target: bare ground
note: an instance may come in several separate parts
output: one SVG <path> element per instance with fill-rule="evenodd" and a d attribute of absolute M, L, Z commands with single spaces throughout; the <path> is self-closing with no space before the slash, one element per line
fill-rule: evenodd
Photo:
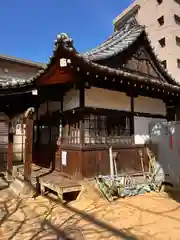
<path fill-rule="evenodd" d="M 36 240 L 40 239 L 44 240 L 63 239 L 67 239 L 67 236 L 71 236 L 71 239 L 94 239 L 107 239 L 112 240 L 116 239 L 133 240 L 147 240 L 151 239 L 158 240 L 180 240 L 180 205 L 177 199 L 171 197 L 164 193 L 151 193 L 135 197 L 118 200 L 110 204 L 104 199 L 100 197 L 96 192 L 89 188 L 77 201 L 67 205 L 64 205 L 51 196 L 47 197 L 38 196 L 35 200 L 15 198 L 9 189 L 0 190 L 0 239 L 7 240 Z"/>

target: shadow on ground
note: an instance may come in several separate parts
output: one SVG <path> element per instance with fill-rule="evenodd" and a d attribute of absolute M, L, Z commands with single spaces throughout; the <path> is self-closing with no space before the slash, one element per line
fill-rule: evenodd
<path fill-rule="evenodd" d="M 62 204 L 59 200 L 56 200 L 52 197 L 46 195 L 46 199 L 50 200 L 48 206 L 42 202 L 38 204 L 38 198 L 35 200 L 22 199 L 18 197 L 13 197 L 12 193 L 9 189 L 0 191 L 1 196 L 4 196 L 0 200 L 0 207 L 1 211 L 0 216 L 0 226 L 2 230 L 0 234 L 4 234 L 3 238 L 4 237 L 9 240 L 14 239 L 24 239 L 33 240 L 44 239 L 48 240 L 59 239 L 74 239 L 83 240 L 85 235 L 86 237 L 93 234 L 97 234 L 101 235 L 104 234 L 104 239 L 114 236 L 119 237 L 116 239 L 132 240 L 136 240 L 136 238 L 126 231 L 124 232 L 111 226 L 111 225 L 97 219 L 92 215 L 90 214 L 88 209 L 83 211 L 82 211 L 70 206 Z M 63 211 L 68 213 L 68 216 L 61 220 L 60 225 L 54 224 L 51 214 L 54 209 L 60 206 L 63 206 Z M 85 233 L 82 229 L 76 224 L 81 220 L 85 220 L 87 226 L 91 225 Z"/>
<path fill-rule="evenodd" d="M 159 210 L 150 205 L 146 204 L 146 208 L 142 207 L 138 200 L 140 196 L 134 197 L 128 199 L 116 201 L 111 204 L 105 201 L 103 198 L 103 204 L 95 203 L 84 206 L 82 211 L 81 201 L 79 206 L 71 204 L 64 204 L 52 195 L 47 195 L 43 197 L 38 197 L 34 200 L 30 199 L 23 199 L 19 197 L 14 197 L 9 189 L 0 191 L 0 217 L 0 239 L 22 239 L 35 240 L 42 239 L 50 240 L 57 239 L 61 240 L 66 239 L 76 239 L 80 240 L 92 238 L 97 239 L 118 239 L 129 240 L 152 239 L 157 239 L 154 233 L 148 233 L 147 228 L 151 228 L 151 226 L 157 226 L 157 219 L 162 219 L 161 222 L 165 220 L 172 221 L 178 226 L 180 222 L 179 213 L 180 206 L 167 195 L 154 194 L 153 199 L 147 195 L 143 196 L 143 200 L 151 199 L 151 204 L 156 200 L 160 203 L 167 200 L 172 203 L 167 209 L 163 208 Z M 138 217 L 131 226 L 125 224 L 128 218 L 129 209 L 138 212 Z M 118 213 L 115 217 L 111 218 L 112 222 L 108 223 L 107 218 L 108 214 L 112 215 L 112 212 Z M 140 219 L 143 218 L 144 214 L 148 214 L 152 218 L 146 221 Z M 134 231 L 138 234 L 146 236 L 147 237 L 138 237 L 132 234 Z M 127 212 L 126 215 L 121 214 L 124 208 Z M 179 202 L 179 193 L 172 193 L 177 194 L 176 198 Z M 136 214 L 132 213 L 130 217 L 134 216 Z M 119 225 L 115 224 L 117 220 Z M 117 228 L 113 226 L 113 225 L 119 226 Z"/>

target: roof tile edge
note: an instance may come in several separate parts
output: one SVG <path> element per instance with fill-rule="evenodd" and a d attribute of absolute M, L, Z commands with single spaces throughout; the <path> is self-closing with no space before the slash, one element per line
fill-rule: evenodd
<path fill-rule="evenodd" d="M 113 25 L 115 25 L 121 20 L 125 18 L 130 14 L 134 15 L 140 8 L 140 7 L 137 3 L 136 5 L 136 1 L 130 5 L 125 9 L 112 21 Z"/>
<path fill-rule="evenodd" d="M 30 60 L 26 60 L 21 58 L 13 57 L 15 56 L 1 55 L 0 53 L 0 60 L 4 60 L 14 62 L 21 64 L 28 65 L 34 67 L 41 68 L 39 69 L 44 68 L 46 67 L 46 64 L 39 62 L 35 62 Z"/>

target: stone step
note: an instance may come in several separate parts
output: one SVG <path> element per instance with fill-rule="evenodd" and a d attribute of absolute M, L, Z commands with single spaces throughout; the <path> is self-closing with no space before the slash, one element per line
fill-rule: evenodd
<path fill-rule="evenodd" d="M 24 181 L 19 178 L 15 178 L 11 184 L 10 183 L 10 187 L 15 194 L 19 196 L 26 197 L 33 197 L 36 193 L 36 191 L 34 187 L 30 184 Z"/>
<path fill-rule="evenodd" d="M 9 186 L 9 182 L 5 179 L 5 175 L 3 174 L 1 174 L 0 177 L 0 190 L 7 188 Z"/>

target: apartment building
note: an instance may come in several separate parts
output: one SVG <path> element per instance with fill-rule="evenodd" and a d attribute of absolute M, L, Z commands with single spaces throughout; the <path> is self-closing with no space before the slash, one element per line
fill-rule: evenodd
<path fill-rule="evenodd" d="M 125 16 L 126 12 L 134 11 L 136 15 L 136 19 L 140 25 L 146 25 L 148 35 L 152 45 L 155 49 L 155 51 L 164 66 L 176 81 L 180 83 L 180 0 L 136 0 L 123 12 L 113 21 L 114 26 L 116 31 L 117 29 L 118 31 L 120 19 Z"/>

